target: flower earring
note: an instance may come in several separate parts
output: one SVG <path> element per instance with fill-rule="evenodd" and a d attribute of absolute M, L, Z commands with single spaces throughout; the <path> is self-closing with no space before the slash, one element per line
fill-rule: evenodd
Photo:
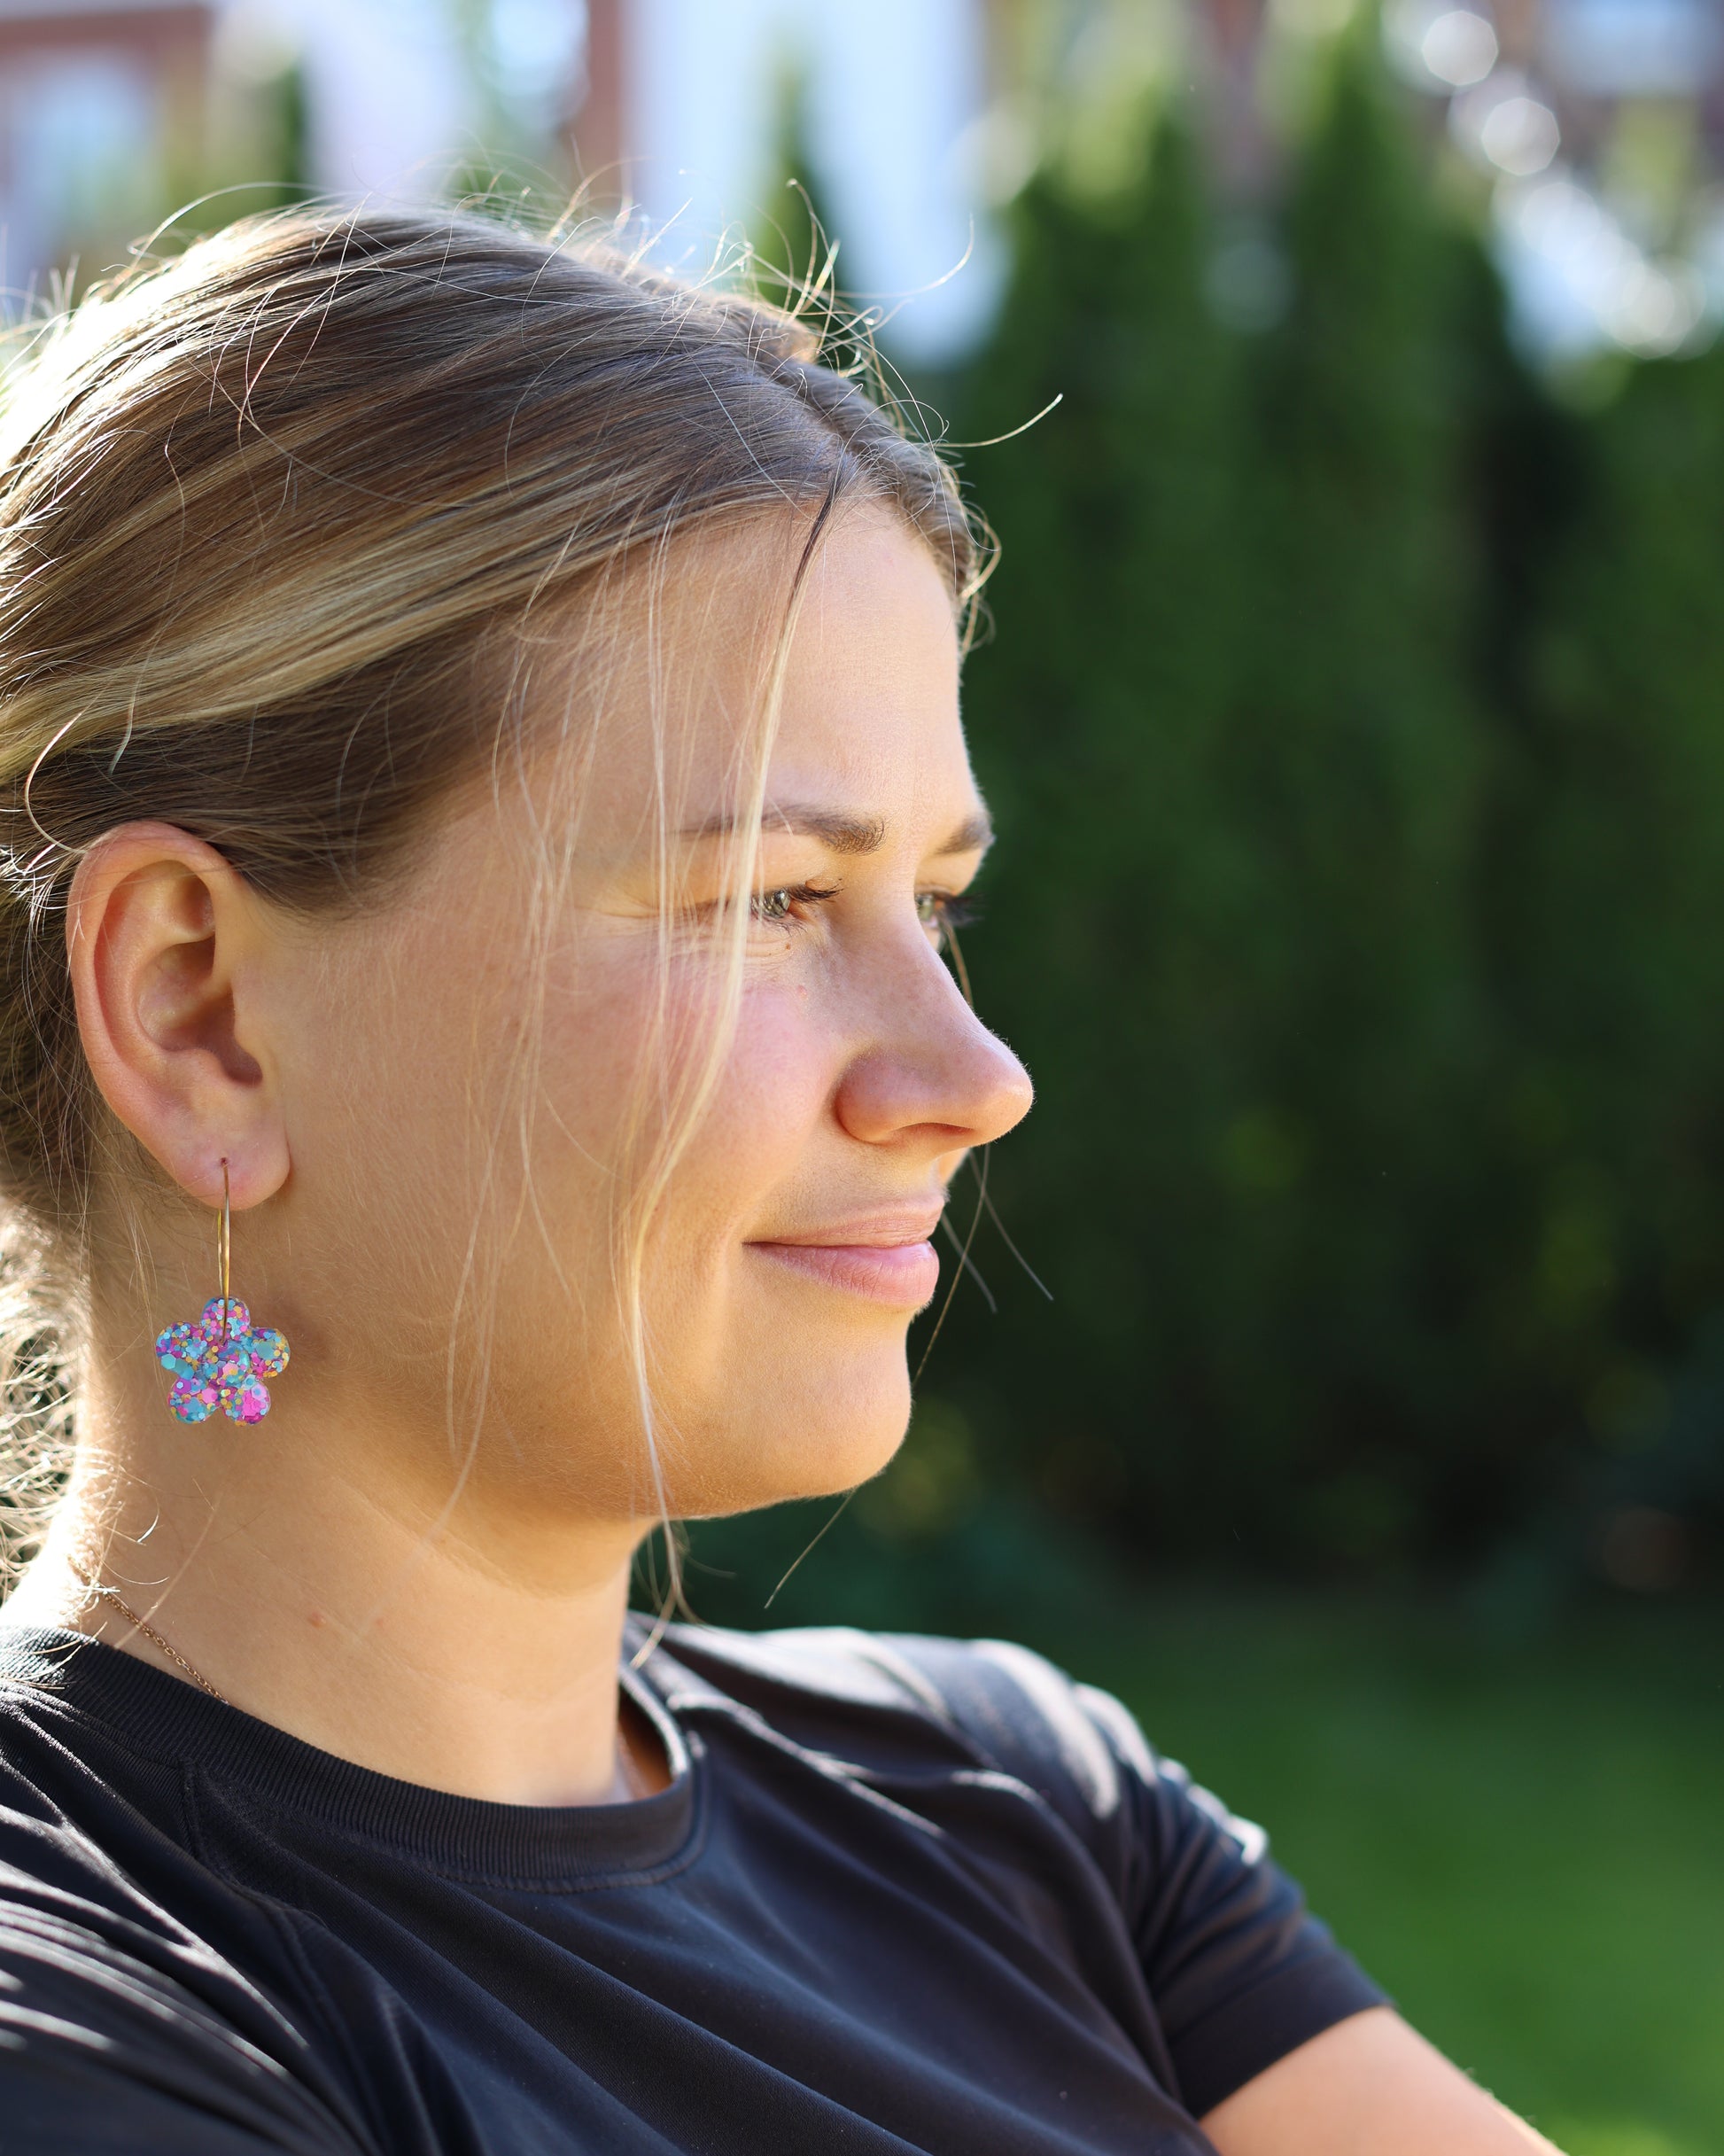
<path fill-rule="evenodd" d="M 287 1366 L 290 1348 L 279 1330 L 252 1327 L 246 1305 L 230 1297 L 230 1209 L 228 1163 L 222 1159 L 223 1196 L 219 1236 L 220 1296 L 207 1303 L 197 1321 L 169 1326 L 155 1343 L 158 1359 L 175 1377 L 168 1397 L 172 1413 L 183 1422 L 198 1423 L 220 1409 L 231 1420 L 254 1425 L 269 1411 L 270 1395 L 262 1379 L 279 1374 Z"/>

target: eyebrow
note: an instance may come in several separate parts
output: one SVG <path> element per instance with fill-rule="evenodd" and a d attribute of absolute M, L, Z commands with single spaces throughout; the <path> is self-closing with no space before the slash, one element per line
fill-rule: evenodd
<path fill-rule="evenodd" d="M 838 854 L 861 855 L 874 852 L 884 844 L 889 830 L 885 820 L 801 805 L 768 804 L 763 813 L 763 830 L 777 835 L 813 837 Z M 986 810 L 977 809 L 933 852 L 937 858 L 985 851 L 993 842 L 994 832 Z M 739 820 L 729 812 L 721 812 L 683 832 L 683 837 L 703 840 L 727 836 L 735 830 Z"/>

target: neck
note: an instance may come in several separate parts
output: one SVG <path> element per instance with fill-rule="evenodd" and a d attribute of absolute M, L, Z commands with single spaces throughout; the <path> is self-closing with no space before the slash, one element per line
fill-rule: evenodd
<path fill-rule="evenodd" d="M 121 1434 L 151 1428 L 146 1407 L 97 1396 L 70 1488 L 43 1551 L 5 1608 L 10 1622 L 58 1623 L 96 1635 L 171 1670 L 160 1651 L 76 1579 L 74 1565 L 116 1592 L 232 1704 L 337 1756 L 418 1785 L 509 1803 L 608 1802 L 618 1794 L 618 1662 L 635 1529 L 632 1523 L 518 1521 L 471 1491 L 434 1498 L 384 1469 L 393 1446 L 317 1440 L 304 1426 L 242 1429 L 223 1422 L 142 1440 Z M 417 1456 L 447 1460 L 440 1433 Z"/>

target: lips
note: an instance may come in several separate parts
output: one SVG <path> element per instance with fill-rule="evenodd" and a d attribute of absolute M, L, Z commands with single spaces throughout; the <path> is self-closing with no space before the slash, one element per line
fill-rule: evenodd
<path fill-rule="evenodd" d="M 939 1261 L 929 1239 L 941 1214 L 923 1208 L 915 1210 L 867 1215 L 797 1236 L 757 1240 L 746 1246 L 767 1260 L 798 1273 L 812 1283 L 904 1311 L 914 1312 L 931 1300 L 938 1283 Z"/>

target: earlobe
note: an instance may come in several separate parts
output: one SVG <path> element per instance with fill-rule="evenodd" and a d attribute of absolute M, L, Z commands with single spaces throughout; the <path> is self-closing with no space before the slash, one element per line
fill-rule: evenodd
<path fill-rule="evenodd" d="M 221 1203 L 222 1159 L 228 1160 L 236 1206 L 255 1203 L 278 1188 L 287 1171 L 285 1137 L 245 989 L 268 955 L 257 902 L 244 880 L 213 846 L 170 824 L 138 822 L 120 827 L 96 843 L 80 863 L 67 899 L 67 956 L 82 1045 L 95 1083 L 113 1113 L 189 1193 L 209 1205 Z"/>

